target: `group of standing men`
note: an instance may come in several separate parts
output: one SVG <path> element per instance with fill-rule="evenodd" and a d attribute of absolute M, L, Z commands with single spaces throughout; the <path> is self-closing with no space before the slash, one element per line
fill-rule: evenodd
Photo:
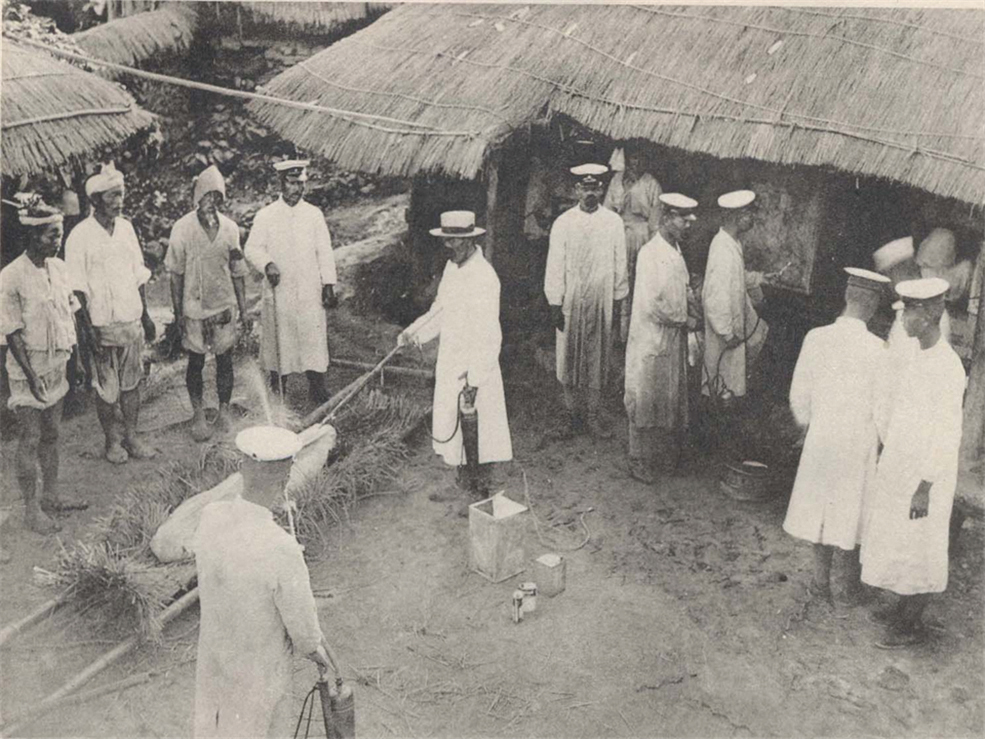
<path fill-rule="evenodd" d="M 746 376 L 766 338 L 767 326 L 757 315 L 747 290 L 763 284 L 764 274 L 746 271 L 740 235 L 752 228 L 756 194 L 747 190 L 728 193 L 717 200 L 725 214 L 722 228 L 712 241 L 701 296 L 695 291 L 679 242 L 696 217 L 697 201 L 679 193 L 662 193 L 653 175 L 640 175 L 636 161 L 631 159 L 633 179 L 625 185 L 623 219 L 601 204 L 606 166 L 589 163 L 572 168 L 579 205 L 560 215 L 552 227 L 544 286 L 557 336 L 556 371 L 573 431 L 583 414 L 593 435 L 604 439 L 612 434 L 601 418 L 602 396 L 612 373 L 613 344 L 618 334 L 626 343 L 624 402 L 629 422 L 630 474 L 647 483 L 653 482 L 655 469 L 672 470 L 677 464 L 688 423 L 688 374 L 697 363 L 694 348 L 704 343 L 703 392 L 723 402 L 746 395 Z"/>
<path fill-rule="evenodd" d="M 134 228 L 122 215 L 125 192 L 125 176 L 109 163 L 85 182 L 92 213 L 75 226 L 65 242 L 65 261 L 57 257 L 62 246 L 63 215 L 36 196 L 20 194 L 19 218 L 26 235 L 25 251 L 0 273 L 0 330 L 9 344 L 6 362 L 11 391 L 7 406 L 16 413 L 21 430 L 17 454 L 17 477 L 26 505 L 26 525 L 42 535 L 60 530 L 54 515 L 89 507 L 87 502 L 64 495 L 58 487 L 58 437 L 63 399 L 67 392 L 66 364 L 77 345 L 96 394 L 96 411 L 105 436 L 105 459 L 114 464 L 153 458 L 158 452 L 138 435 L 144 342 L 153 340 L 157 330 L 148 313 L 145 286 L 150 277 Z M 274 163 L 280 181 L 281 197 L 258 212 L 244 251 L 240 250 L 239 226 L 219 211 L 225 197 L 225 181 L 214 165 L 194 179 L 192 210 L 173 225 L 166 257 L 176 324 L 189 357 L 185 382 L 193 410 L 191 434 L 199 442 L 231 427 L 229 406 L 234 383 L 232 351 L 243 329 L 249 329 L 245 286 L 246 260 L 264 275 L 261 362 L 275 390 L 282 388 L 283 375 L 305 372 L 312 402 L 327 400 L 328 347 L 325 308 L 335 307 L 336 271 L 329 232 L 321 211 L 303 200 L 308 160 L 285 160 Z M 203 408 L 203 369 L 207 352 L 215 355 L 219 409 L 214 425 L 208 423 Z M 36 490 L 40 468 L 41 492 Z"/>

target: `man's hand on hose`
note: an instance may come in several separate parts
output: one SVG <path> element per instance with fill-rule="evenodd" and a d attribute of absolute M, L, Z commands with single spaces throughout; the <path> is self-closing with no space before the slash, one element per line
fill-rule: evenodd
<path fill-rule="evenodd" d="M 463 399 L 466 407 L 474 407 L 478 388 L 477 386 L 473 386 L 466 384 L 463 390 Z"/>
<path fill-rule="evenodd" d="M 397 346 L 401 348 L 410 345 L 421 347 L 416 333 L 411 333 L 406 329 L 400 333 L 397 338 Z"/>
<path fill-rule="evenodd" d="M 561 306 L 551 306 L 551 317 L 552 325 L 559 331 L 565 331 L 565 317 Z"/>
<path fill-rule="evenodd" d="M 269 262 L 264 269 L 265 274 L 270 285 L 275 288 L 278 286 L 280 279 L 280 271 L 274 262 Z"/>
<path fill-rule="evenodd" d="M 319 644 L 315 651 L 306 656 L 307 658 L 313 661 L 317 664 L 320 673 L 323 674 L 334 668 L 323 645 Z"/>
<path fill-rule="evenodd" d="M 733 335 L 725 340 L 725 347 L 728 349 L 733 349 L 741 345 L 743 342 L 741 338 L 737 336 Z"/>

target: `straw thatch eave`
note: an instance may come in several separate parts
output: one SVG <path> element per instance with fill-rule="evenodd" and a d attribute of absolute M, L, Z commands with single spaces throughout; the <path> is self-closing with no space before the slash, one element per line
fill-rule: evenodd
<path fill-rule="evenodd" d="M 941 195 L 973 202 L 985 200 L 985 150 L 983 146 L 985 63 L 985 13 L 978 11 L 899 9 L 625 6 L 557 6 L 535 5 L 409 5 L 398 7 L 368 27 L 275 78 L 266 89 L 272 94 L 400 121 L 385 131 L 324 114 L 300 112 L 265 103 L 251 105 L 258 116 L 282 135 L 350 167 L 395 174 L 437 169 L 464 177 L 475 176 L 492 145 L 543 114 L 563 113 L 613 139 L 643 138 L 671 146 L 730 158 L 751 157 L 771 162 L 818 166 L 901 181 Z"/>
<path fill-rule="evenodd" d="M 344 24 L 365 19 L 373 15 L 382 13 L 389 9 L 390 4 L 380 3 L 334 2 L 298 2 L 294 0 L 242 0 L 241 5 L 253 14 L 257 20 L 279 24 L 310 33 L 329 34 Z"/>
<path fill-rule="evenodd" d="M 2 58 L 2 150 L 0 154 L 0 171 L 6 176 L 36 173 L 57 168 L 82 157 L 99 148 L 116 144 L 150 124 L 153 116 L 138 107 L 132 98 L 121 86 L 40 52 L 23 46 L 12 39 L 4 38 Z"/>
<path fill-rule="evenodd" d="M 197 14 L 193 6 L 184 2 L 175 1 L 167 3 L 160 9 L 120 18 L 73 35 L 78 46 L 90 56 L 110 62 L 131 66 L 160 54 L 186 51 L 191 44 L 197 25 Z"/>

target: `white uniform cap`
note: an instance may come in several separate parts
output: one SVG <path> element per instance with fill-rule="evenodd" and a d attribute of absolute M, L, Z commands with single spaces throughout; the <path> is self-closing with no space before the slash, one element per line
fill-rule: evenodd
<path fill-rule="evenodd" d="M 570 168 L 571 173 L 578 177 L 591 176 L 599 177 L 608 171 L 608 167 L 602 164 L 590 163 L 580 165 Z"/>
<path fill-rule="evenodd" d="M 949 287 L 949 283 L 941 278 L 933 277 L 902 281 L 896 285 L 896 291 L 905 303 L 921 303 L 942 300 Z"/>
<path fill-rule="evenodd" d="M 291 170 L 301 170 L 297 174 L 298 181 L 307 181 L 307 176 L 306 169 L 310 164 L 310 160 L 302 159 L 287 159 L 289 160 L 278 161 L 273 164 L 273 168 L 279 173 L 295 174 Z"/>
<path fill-rule="evenodd" d="M 736 209 L 745 207 L 752 203 L 756 197 L 755 193 L 750 190 L 737 190 L 723 195 L 718 198 L 717 202 L 720 207 L 727 209 Z"/>
<path fill-rule="evenodd" d="M 658 196 L 659 201 L 671 209 L 680 212 L 688 220 L 696 220 L 696 216 L 690 211 L 697 207 L 698 203 L 697 201 L 680 193 L 665 193 Z"/>
<path fill-rule="evenodd" d="M 255 426 L 243 430 L 236 435 L 235 442 L 237 448 L 244 454 L 258 461 L 276 461 L 292 458 L 302 449 L 302 443 L 298 435 L 286 429 L 274 426 Z"/>
<path fill-rule="evenodd" d="M 885 272 L 894 266 L 914 256 L 913 237 L 904 237 L 906 238 L 897 239 L 887 243 L 874 252 L 872 256 L 874 264 L 877 270 L 881 272 Z"/>
<path fill-rule="evenodd" d="M 868 270 L 852 267 L 845 267 L 844 270 L 849 275 L 848 284 L 880 292 L 892 282 L 888 277 Z"/>

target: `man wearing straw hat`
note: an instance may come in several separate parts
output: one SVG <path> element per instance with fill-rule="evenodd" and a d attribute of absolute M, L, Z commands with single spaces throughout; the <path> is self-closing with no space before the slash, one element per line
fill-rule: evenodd
<path fill-rule="evenodd" d="M 308 380 L 310 401 L 317 406 L 327 399 L 328 344 L 326 308 L 334 308 L 338 304 L 334 291 L 337 275 L 330 234 L 323 214 L 318 208 L 304 200 L 309 160 L 288 159 L 272 165 L 279 176 L 281 197 L 258 211 L 245 247 L 245 256 L 254 267 L 266 276 L 261 313 L 262 340 L 261 362 L 275 391 L 281 386 L 285 375 L 304 372 Z"/>
<path fill-rule="evenodd" d="M 144 290 L 151 273 L 146 267 L 136 235 L 130 222 L 121 217 L 124 195 L 124 177 L 111 163 L 86 181 L 86 192 L 93 209 L 92 214 L 74 227 L 65 244 L 66 261 L 73 287 L 82 304 L 79 314 L 83 340 L 92 348 L 97 392 L 97 413 L 105 435 L 105 459 L 115 464 L 126 463 L 128 458 L 151 459 L 157 452 L 137 436 L 140 401 L 139 384 L 143 375 L 141 356 L 144 340 L 153 341 L 155 327 L 147 312 Z M 115 420 L 115 406 L 118 400 L 122 412 L 124 428 L 122 436 Z"/>
<path fill-rule="evenodd" d="M 747 291 L 762 285 L 764 277 L 761 273 L 746 271 L 743 245 L 739 238 L 753 227 L 756 207 L 755 193 L 749 190 L 741 190 L 724 194 L 717 200 L 725 215 L 723 223 L 710 245 L 702 293 L 702 302 L 705 318 L 705 358 L 702 394 L 718 399 L 726 405 L 734 399 L 743 398 L 747 392 L 747 377 L 761 350 L 768 332 L 767 324 L 758 316 Z"/>
<path fill-rule="evenodd" d="M 500 322 L 500 282 L 475 240 L 486 231 L 475 226 L 475 214 L 469 211 L 449 211 L 441 215 L 439 228 L 431 229 L 430 234 L 441 239 L 450 254 L 432 307 L 399 335 L 398 344 L 402 346 L 412 343 L 419 346 L 436 338 L 440 339 L 436 366 L 432 432 L 434 450 L 446 463 L 459 468 L 458 486 L 476 495 L 485 493 L 491 463 L 512 460 L 512 447 L 499 359 L 502 341 Z M 463 409 L 476 412 L 478 424 L 478 465 L 467 466 L 465 439 L 459 421 L 460 404 Z M 449 495 L 435 494 L 431 500 L 443 500 L 457 495 L 453 492 Z"/>
<path fill-rule="evenodd" d="M 814 572 L 809 588 L 811 596 L 832 603 L 831 568 L 835 549 L 845 551 L 847 564 L 846 603 L 856 604 L 862 595 L 858 557 L 866 500 L 875 472 L 878 439 L 874 417 L 875 393 L 885 361 L 884 343 L 868 330 L 866 324 L 873 317 L 889 287 L 891 280 L 877 273 L 850 267 L 845 292 L 845 310 L 833 324 L 811 330 L 804 340 L 790 389 L 790 401 L 795 420 L 808 429 L 783 529 L 788 533 L 813 544 Z"/>
<path fill-rule="evenodd" d="M 877 467 L 871 503 L 864 528 L 861 548 L 862 582 L 900 595 L 894 606 L 875 612 L 873 618 L 888 625 L 886 633 L 876 646 L 889 649 L 915 645 L 927 639 L 922 617 L 931 594 L 945 591 L 948 578 L 949 523 L 957 479 L 959 449 L 962 431 L 962 404 L 966 377 L 959 357 L 941 335 L 940 321 L 949 284 L 939 277 L 902 281 L 895 288 L 904 304 L 902 318 L 905 332 L 919 343 L 916 354 L 890 366 L 877 403 L 875 416 L 880 438 L 884 445 Z"/>
<path fill-rule="evenodd" d="M 634 294 L 626 356 L 625 404 L 629 425 L 629 454 L 631 475 L 642 482 L 653 483 L 655 465 L 668 472 L 676 468 L 683 434 L 688 422 L 686 335 L 689 318 L 688 303 L 693 303 L 688 270 L 678 242 L 696 218 L 693 212 L 698 202 L 679 193 L 660 194 L 662 213 L 658 233 L 640 249 L 637 265 L 637 289 Z"/>
<path fill-rule="evenodd" d="M 629 291 L 626 267 L 626 247 L 624 226 L 620 217 L 600 204 L 605 166 L 588 163 L 570 169 L 576 180 L 577 205 L 559 216 L 552 226 L 545 276 L 545 291 L 556 333 L 556 368 L 571 431 L 575 432 L 580 411 L 586 411 L 589 428 L 597 439 L 611 438 L 611 432 L 602 422 L 602 395 L 609 381 L 614 334 L 614 319 L 619 316 Z"/>
<path fill-rule="evenodd" d="M 301 545 L 275 521 L 270 510 L 285 506 L 285 488 L 293 458 L 301 448 L 299 436 L 285 429 L 263 426 L 246 429 L 238 434 L 235 443 L 244 456 L 242 493 L 231 499 L 205 505 L 191 546 L 195 552 L 201 615 L 196 670 L 195 706 L 193 734 L 196 739 L 208 737 L 251 737 L 290 736 L 293 716 L 291 688 L 296 654 L 316 662 L 321 670 L 338 669 L 326 649 Z"/>
<path fill-rule="evenodd" d="M 183 346 L 189 354 L 186 385 L 193 410 L 191 434 L 196 441 L 206 441 L 213 431 L 206 420 L 203 408 L 203 371 L 206 352 L 214 352 L 216 359 L 216 380 L 219 406 L 215 429 L 226 431 L 230 429 L 229 406 L 234 382 L 232 350 L 239 337 L 238 324 L 247 322 L 245 295 L 245 276 L 248 270 L 239 247 L 239 229 L 236 223 L 217 210 L 225 198 L 225 181 L 216 166 L 212 164 L 195 179 L 193 195 L 194 210 L 178 220 L 172 229 L 164 263 L 170 274 L 172 303 Z M 238 307 L 239 323 L 233 312 Z"/>
<path fill-rule="evenodd" d="M 27 229 L 27 249 L 0 272 L 0 331 L 6 338 L 9 349 L 6 359 L 10 388 L 9 408 L 15 412 L 21 433 L 16 456 L 17 478 L 25 501 L 25 524 L 33 531 L 44 535 L 61 529 L 51 516 L 64 511 L 86 509 L 87 503 L 62 497 L 58 484 L 59 459 L 58 442 L 63 399 L 68 390 L 66 365 L 76 340 L 74 317 L 78 304 L 72 292 L 65 264 L 56 257 L 62 242 L 62 214 L 36 201 L 19 211 L 19 222 Z M 40 502 L 36 490 L 39 467 L 42 486 Z"/>

